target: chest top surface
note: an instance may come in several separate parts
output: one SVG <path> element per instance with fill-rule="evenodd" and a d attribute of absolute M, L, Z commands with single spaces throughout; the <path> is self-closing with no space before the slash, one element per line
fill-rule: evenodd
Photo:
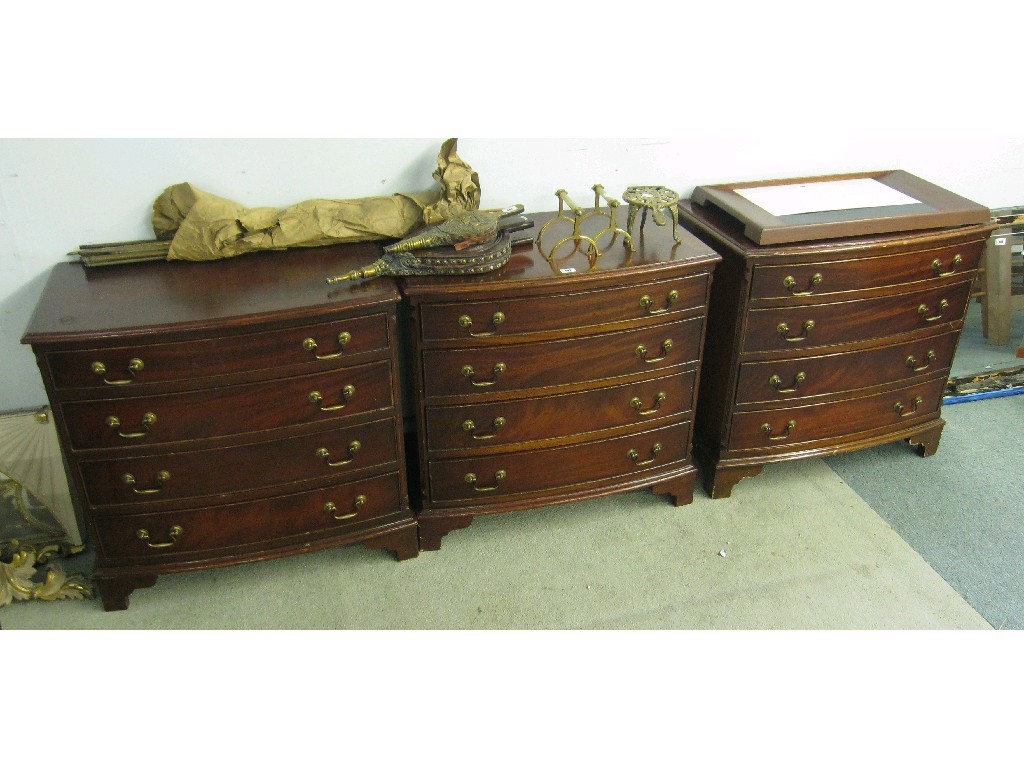
<path fill-rule="evenodd" d="M 354 310 L 398 302 L 400 296 L 391 278 L 336 286 L 326 285 L 326 278 L 341 271 L 362 266 L 380 255 L 379 243 L 357 243 L 314 248 L 262 252 L 224 260 L 203 263 L 167 262 L 86 268 L 74 261 L 54 266 L 24 336 L 23 343 L 52 343 L 96 336 L 201 332 L 206 329 L 308 319 L 340 311 Z"/>
<path fill-rule="evenodd" d="M 715 251 L 680 226 L 674 232 L 681 242 L 674 241 L 672 221 L 660 227 L 649 217 L 642 229 L 639 215 L 632 229 L 633 252 L 624 247 L 624 237 L 619 233 L 613 242 L 607 217 L 591 216 L 579 231 L 597 243 L 601 254 L 596 260 L 588 257 L 588 241 L 583 239 L 577 249 L 572 242 L 573 226 L 571 220 L 559 220 L 555 212 L 528 214 L 535 227 L 515 234 L 530 241 L 513 246 L 508 264 L 490 273 L 452 277 L 408 277 L 403 280 L 403 291 L 412 298 L 433 294 L 466 295 L 498 291 L 532 293 L 555 292 L 583 283 L 613 285 L 635 279 L 657 279 L 659 273 L 672 274 L 683 268 L 706 269 L 720 258 Z M 617 213 L 616 222 L 619 229 L 625 230 L 627 214 L 623 205 Z M 543 228 L 541 243 L 536 241 Z"/>

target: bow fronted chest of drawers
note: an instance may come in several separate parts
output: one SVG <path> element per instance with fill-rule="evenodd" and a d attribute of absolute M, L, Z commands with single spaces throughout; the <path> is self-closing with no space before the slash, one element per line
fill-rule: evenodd
<path fill-rule="evenodd" d="M 331 289 L 325 277 L 372 261 L 379 249 L 369 244 L 254 254 L 240 259 L 198 264 L 160 263 L 87 269 L 74 262 L 55 266 L 24 338 L 34 349 L 56 420 L 72 490 L 96 550 L 94 580 L 107 610 L 126 608 L 132 590 L 154 584 L 157 575 L 282 556 L 357 542 L 394 551 L 400 560 L 418 554 L 416 525 L 408 504 L 402 431 L 396 324 L 397 288 L 389 279 Z"/>
<path fill-rule="evenodd" d="M 452 278 L 405 278 L 402 289 L 410 305 L 413 386 L 418 435 L 420 549 L 438 549 L 445 533 L 469 525 L 476 515 L 518 510 L 647 487 L 674 496 L 677 505 L 691 502 L 696 469 L 691 460 L 691 429 L 711 273 L 720 257 L 692 236 L 680 230 L 681 244 L 674 241 L 671 227 L 646 226 L 642 235 L 634 231 L 635 251 L 631 254 L 618 239 L 593 264 L 583 249 L 563 258 L 531 243 L 517 246 L 506 268 L 490 274 Z M 549 214 L 534 216 L 537 228 L 544 224 Z"/>
<path fill-rule="evenodd" d="M 993 227 L 983 224 L 778 245 L 758 245 L 744 236 L 742 224 L 714 207 L 684 201 L 679 204 L 680 223 L 722 254 L 711 298 L 707 347 L 695 427 L 695 452 L 707 492 L 713 497 L 727 497 L 738 480 L 758 474 L 766 463 L 845 452 L 906 438 L 925 457 L 936 451 L 944 424 L 939 410 L 985 240 Z"/>

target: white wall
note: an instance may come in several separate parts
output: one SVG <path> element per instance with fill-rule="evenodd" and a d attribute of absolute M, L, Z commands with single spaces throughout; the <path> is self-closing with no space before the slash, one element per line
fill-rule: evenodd
<path fill-rule="evenodd" d="M 149 220 L 152 201 L 166 186 L 183 181 L 247 205 L 286 206 L 312 197 L 343 198 L 432 189 L 440 137 L 418 139 L 0 139 L 0 412 L 39 406 L 47 399 L 31 351 L 19 343 L 51 266 L 80 244 L 152 237 Z M 484 206 L 497 207 L 523 202 L 529 212 L 555 209 L 554 190 L 564 186 L 579 205 L 592 203 L 591 185 L 601 182 L 614 197 L 631 184 L 665 184 L 686 195 L 697 184 L 896 168 L 904 169 L 992 208 L 1024 204 L 1024 138 L 823 138 L 732 135 L 678 139 L 484 139 L 460 138 L 459 153 L 480 175 Z"/>

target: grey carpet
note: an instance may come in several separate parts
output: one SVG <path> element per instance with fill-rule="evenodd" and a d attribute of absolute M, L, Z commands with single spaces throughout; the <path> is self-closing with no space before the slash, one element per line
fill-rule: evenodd
<path fill-rule="evenodd" d="M 892 444 L 828 459 L 828 464 L 956 590 L 997 629 L 1024 629 L 1024 474 L 1021 463 L 1024 449 L 1024 395 L 944 405 L 942 413 L 947 422 L 937 454 L 922 460 L 902 444 Z M 980 305 L 972 304 L 954 363 L 954 377 L 1024 365 L 1014 354 L 1024 335 L 1024 312 L 1015 312 L 1011 346 L 989 346 L 982 335 Z"/>

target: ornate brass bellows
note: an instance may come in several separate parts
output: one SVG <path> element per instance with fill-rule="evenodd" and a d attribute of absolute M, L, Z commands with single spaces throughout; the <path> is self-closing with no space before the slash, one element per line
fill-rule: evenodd
<path fill-rule="evenodd" d="M 512 233 L 533 227 L 533 221 L 522 215 L 525 206 L 518 204 L 507 208 L 468 212 L 456 215 L 419 233 L 384 247 L 382 256 L 367 266 L 327 279 L 328 284 L 358 279 L 370 279 L 381 276 L 424 275 L 468 275 L 486 273 L 500 268 L 508 262 L 514 240 Z"/>

